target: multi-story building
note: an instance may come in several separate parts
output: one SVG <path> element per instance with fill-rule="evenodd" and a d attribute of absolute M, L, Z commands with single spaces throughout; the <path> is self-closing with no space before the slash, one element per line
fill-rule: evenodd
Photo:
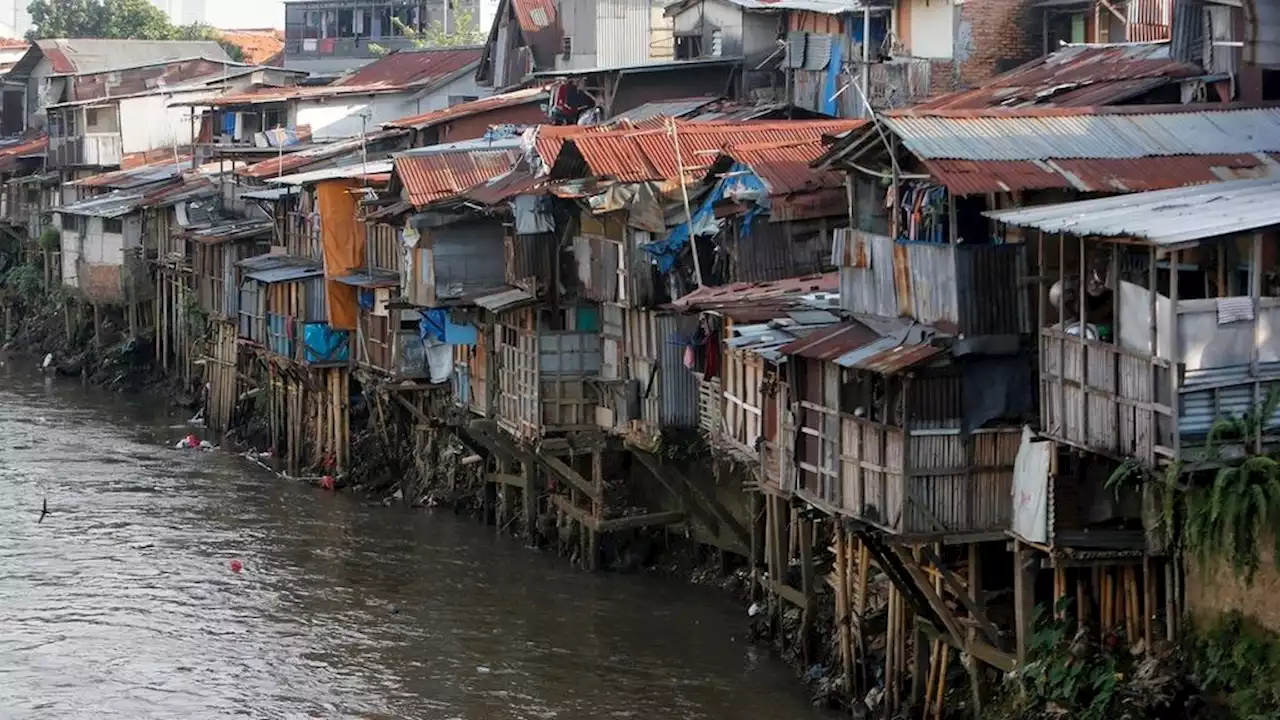
<path fill-rule="evenodd" d="M 476 28 L 480 21 L 480 0 L 299 0 L 285 4 L 285 41 L 284 61 L 285 67 L 303 69 L 318 74 L 339 74 L 367 64 L 386 52 L 416 47 L 413 35 L 439 28 L 452 32 L 459 30 L 459 19 L 466 19 Z"/>

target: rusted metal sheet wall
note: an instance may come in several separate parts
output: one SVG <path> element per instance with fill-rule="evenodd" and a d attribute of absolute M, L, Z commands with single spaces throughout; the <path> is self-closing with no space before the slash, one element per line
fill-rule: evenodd
<path fill-rule="evenodd" d="M 912 432 L 909 444 L 910 472 L 906 485 L 906 502 L 901 533 L 1001 533 L 1008 530 L 1012 515 L 1011 497 L 1013 469 L 1021 439 L 1021 429 L 1013 428 L 1005 430 L 980 430 L 969 436 L 973 446 L 973 467 L 984 469 L 973 473 L 955 472 L 969 466 L 965 437 L 957 431 Z"/>
<path fill-rule="evenodd" d="M 898 317 L 898 299 L 894 283 L 894 243 L 890 237 L 852 230 L 842 237 L 846 239 L 841 256 L 836 259 L 841 266 L 839 273 L 841 308 L 849 312 L 888 317 Z"/>
<path fill-rule="evenodd" d="M 599 302 L 614 302 L 618 300 L 618 266 L 620 250 L 620 244 L 602 236 L 585 234 L 573 237 L 573 250 L 577 273 L 579 294 L 581 298 Z"/>
<path fill-rule="evenodd" d="M 999 245 L 960 245 L 955 248 L 958 311 L 961 330 L 969 335 L 1030 334 L 1034 331 L 1029 304 L 1028 290 L 1020 281 L 1028 272 L 1027 246 L 1023 244 Z"/>
<path fill-rule="evenodd" d="M 958 325 L 957 288 L 955 246 L 929 243 L 896 243 L 894 249 L 896 288 L 898 299 L 898 312 L 927 324 L 949 324 Z"/>
<path fill-rule="evenodd" d="M 650 45 L 653 39 L 650 32 L 651 14 L 651 3 L 647 0 L 596 0 L 596 67 L 615 67 L 645 64 L 650 60 Z"/>
<path fill-rule="evenodd" d="M 690 321 L 694 319 L 678 315 L 649 313 L 656 315 L 654 322 L 658 344 L 659 379 L 658 398 L 660 409 L 660 427 L 690 429 L 698 426 L 699 395 L 699 378 L 684 366 L 684 345 L 680 342 L 680 338 L 691 333 Z"/>
<path fill-rule="evenodd" d="M 1171 34 L 1173 0 L 1129 0 L 1126 6 L 1126 42 L 1157 42 L 1170 40 Z"/>
<path fill-rule="evenodd" d="M 814 222 L 756 222 L 749 233 L 736 239 L 734 266 L 730 282 L 763 282 L 822 272 L 829 258 L 830 238 L 823 230 L 823 224 Z"/>
<path fill-rule="evenodd" d="M 505 240 L 506 260 L 506 276 L 508 284 L 534 292 L 538 286 L 547 287 L 554 277 L 553 270 L 557 255 L 558 237 L 555 233 L 541 233 L 539 234 L 508 234 Z"/>

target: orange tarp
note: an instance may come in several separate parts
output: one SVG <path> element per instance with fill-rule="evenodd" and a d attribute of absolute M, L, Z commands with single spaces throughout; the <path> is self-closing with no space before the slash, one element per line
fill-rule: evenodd
<path fill-rule="evenodd" d="M 316 195 L 320 219 L 329 323 L 333 329 L 353 331 L 357 329 L 358 291 L 355 287 L 335 281 L 335 278 L 347 275 L 350 271 L 363 266 L 365 244 L 360 234 L 362 227 L 357 221 L 357 198 L 349 190 L 357 185 L 353 180 L 341 179 L 324 181 L 317 184 Z"/>

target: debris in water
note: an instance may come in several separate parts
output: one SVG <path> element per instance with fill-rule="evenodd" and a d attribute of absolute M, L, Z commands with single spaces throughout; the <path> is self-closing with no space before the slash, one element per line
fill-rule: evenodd
<path fill-rule="evenodd" d="M 42 370 L 46 370 L 52 365 L 54 357 L 53 353 L 47 353 L 42 363 L 41 368 Z"/>
<path fill-rule="evenodd" d="M 331 491 L 335 489 L 335 479 L 330 475 L 324 475 L 320 481 L 320 486 L 325 490 Z"/>
<path fill-rule="evenodd" d="M 200 447 L 201 443 L 198 437 L 194 434 L 189 434 L 175 444 L 176 449 L 191 449 Z"/>
<path fill-rule="evenodd" d="M 764 610 L 760 603 L 756 602 L 751 605 L 748 609 L 748 617 L 755 617 L 760 614 Z"/>
<path fill-rule="evenodd" d="M 234 573 L 240 573 L 243 569 L 243 563 L 238 559 L 232 559 L 229 563 L 229 569 Z"/>

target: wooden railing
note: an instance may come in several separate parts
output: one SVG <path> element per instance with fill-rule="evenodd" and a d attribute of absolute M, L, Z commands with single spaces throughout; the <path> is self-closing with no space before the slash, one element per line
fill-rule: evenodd
<path fill-rule="evenodd" d="M 1040 372 L 1041 428 L 1046 435 L 1062 442 L 1116 458 L 1134 458 L 1152 467 L 1159 457 L 1172 455 L 1175 444 L 1175 404 L 1170 374 L 1176 370 L 1168 360 L 1129 350 L 1114 344 L 1082 339 L 1053 328 L 1043 328 L 1040 335 Z"/>

